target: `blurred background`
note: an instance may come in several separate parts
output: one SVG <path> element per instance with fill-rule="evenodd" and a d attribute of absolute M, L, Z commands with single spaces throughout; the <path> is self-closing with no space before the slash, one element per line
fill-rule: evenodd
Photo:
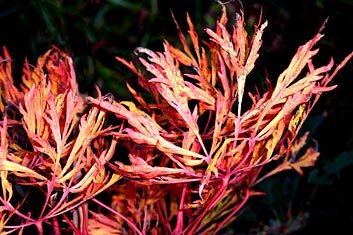
<path fill-rule="evenodd" d="M 79 82 L 81 92 L 88 95 L 94 95 L 94 84 L 98 85 L 104 93 L 110 92 L 118 99 L 127 100 L 132 99 L 125 87 L 126 82 L 132 81 L 136 78 L 129 70 L 115 60 L 115 55 L 134 61 L 133 50 L 140 45 L 155 50 L 162 50 L 162 42 L 165 38 L 172 44 L 178 46 L 177 31 L 171 15 L 172 11 L 182 30 L 186 33 L 186 12 L 189 13 L 201 38 L 205 38 L 204 27 L 214 28 L 216 19 L 220 16 L 221 6 L 214 0 L 146 0 L 142 1 L 116 0 L 79 0 L 75 1 L 53 0 L 10 1 L 0 0 L 0 45 L 7 47 L 14 61 L 14 77 L 20 82 L 23 61 L 27 58 L 30 63 L 35 65 L 37 58 L 54 45 L 59 47 L 73 57 Z M 302 131 L 310 131 L 313 139 L 317 141 L 320 155 L 316 168 L 307 169 L 303 177 L 294 172 L 284 172 L 263 182 L 258 188 L 266 192 L 267 196 L 252 198 L 237 219 L 225 233 L 232 234 L 353 234 L 353 196 L 351 190 L 353 173 L 353 95 L 351 83 L 353 76 L 353 61 L 351 61 L 335 76 L 334 83 L 339 86 L 333 91 L 323 94 L 310 116 Z M 262 11 L 262 20 L 268 20 L 269 24 L 264 33 L 262 47 L 256 69 L 250 75 L 254 81 L 263 81 L 266 71 L 271 80 L 275 81 L 278 76 L 288 65 L 297 48 L 312 38 L 316 33 L 327 17 L 328 21 L 323 32 L 325 36 L 318 44 L 320 51 L 313 61 L 315 66 L 326 65 L 332 56 L 337 65 L 353 50 L 353 37 L 351 33 L 353 26 L 353 0 L 280 0 L 242 1 L 245 13 L 246 26 L 251 33 Z M 231 14 L 239 9 L 239 2 L 229 0 L 227 5 Z"/>

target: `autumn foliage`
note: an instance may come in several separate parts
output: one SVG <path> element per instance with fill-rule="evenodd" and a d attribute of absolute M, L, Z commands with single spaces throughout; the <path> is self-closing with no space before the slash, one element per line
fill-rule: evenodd
<path fill-rule="evenodd" d="M 5 47 L 0 58 L 1 117 L 0 126 L 1 143 L 0 148 L 1 193 L 0 198 L 0 230 L 3 234 L 32 232 L 42 234 L 163 234 L 215 234 L 236 219 L 237 214 L 251 196 L 261 194 L 252 188 L 255 184 L 279 171 L 293 169 L 302 174 L 302 168 L 313 166 L 319 154 L 316 148 L 307 148 L 302 156 L 296 156 L 305 144 L 307 136 L 296 139 L 299 130 L 322 93 L 333 90 L 336 86 L 329 84 L 339 69 L 351 58 L 351 54 L 335 69 L 332 58 L 327 65 L 315 67 L 311 59 L 320 51 L 313 46 L 321 39 L 323 26 L 314 37 L 299 48 L 287 68 L 279 76 L 275 85 L 266 78 L 267 90 L 250 93 L 245 87 L 257 60 L 267 22 L 259 22 L 250 38 L 245 30 L 243 11 L 237 12 L 235 25 L 228 25 L 226 9 L 217 22 L 215 30 L 205 29 L 210 40 L 200 42 L 191 20 L 187 15 L 189 29 L 186 37 L 176 22 L 182 48 L 176 48 L 164 40 L 164 52 L 155 52 L 145 48 L 137 48 L 136 53 L 140 62 L 139 66 L 120 57 L 116 59 L 136 74 L 140 87 L 127 86 L 135 101 L 118 101 L 110 94 L 102 95 L 97 87 L 97 97 L 84 97 L 79 92 L 72 59 L 58 48 L 54 47 L 38 59 L 37 66 L 24 63 L 22 81 L 18 86 L 12 75 L 12 60 Z M 276 160 L 283 161 L 276 168 L 268 172 L 262 172 L 264 165 Z M 243 101 L 246 96 L 253 102 L 246 106 Z"/>

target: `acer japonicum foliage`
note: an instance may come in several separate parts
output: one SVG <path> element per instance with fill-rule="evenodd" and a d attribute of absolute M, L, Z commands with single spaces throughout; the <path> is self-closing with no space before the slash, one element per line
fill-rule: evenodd
<path fill-rule="evenodd" d="M 351 58 L 351 54 L 335 68 L 332 58 L 325 66 L 313 65 L 312 58 L 320 51 L 313 46 L 320 40 L 323 26 L 314 37 L 299 48 L 287 68 L 279 76 L 275 85 L 267 79 L 267 91 L 248 92 L 245 85 L 259 55 L 262 35 L 267 25 L 266 21 L 254 26 L 254 31 L 251 39 L 245 30 L 243 11 L 237 12 L 235 25 L 228 25 L 226 11 L 223 5 L 223 15 L 218 19 L 215 30 L 205 29 L 210 40 L 201 42 L 188 15 L 188 35 L 184 34 L 176 22 L 182 48 L 176 48 L 164 40 L 164 52 L 155 52 L 145 48 L 137 48 L 136 52 L 140 62 L 139 66 L 122 58 L 116 59 L 136 74 L 140 88 L 127 85 L 135 101 L 117 101 L 109 94 L 102 95 L 97 87 L 97 97 L 83 97 L 79 92 L 72 59 L 58 48 L 54 47 L 38 59 L 36 67 L 24 62 L 22 82 L 17 86 L 12 75 L 12 60 L 5 47 L 0 62 L 1 111 L 0 134 L 1 138 L 0 151 L 1 188 L 0 203 L 0 230 L 5 234 L 32 231 L 36 233 L 75 234 L 215 234 L 234 220 L 238 212 L 251 196 L 261 194 L 252 187 L 263 179 L 283 170 L 294 169 L 302 175 L 302 167 L 313 166 L 320 153 L 314 148 L 302 149 L 306 142 L 307 134 L 296 140 L 300 128 L 322 93 L 333 90 L 336 86 L 329 84 L 337 72 Z M 263 173 L 263 167 L 272 161 L 281 160 L 281 164 L 271 171 Z M 243 100 L 245 96 L 251 97 L 252 105 L 244 106 Z M 148 103 L 142 88 L 155 100 Z"/>

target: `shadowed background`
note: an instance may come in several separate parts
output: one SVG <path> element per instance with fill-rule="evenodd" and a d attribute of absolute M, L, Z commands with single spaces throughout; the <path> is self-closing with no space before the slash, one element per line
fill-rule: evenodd
<path fill-rule="evenodd" d="M 111 92 L 118 99 L 132 99 L 125 87 L 126 81 L 133 82 L 135 76 L 127 69 L 113 58 L 117 55 L 128 59 L 134 59 L 133 52 L 136 47 L 143 46 L 155 50 L 162 50 L 162 41 L 166 38 L 171 44 L 179 45 L 176 28 L 171 15 L 171 11 L 185 33 L 187 31 L 185 15 L 189 13 L 201 38 L 206 36 L 203 30 L 206 27 L 214 28 L 215 21 L 220 15 L 221 6 L 215 1 L 156 0 L 134 1 L 120 0 L 102 1 L 98 0 L 84 1 L 39 1 L 18 1 L 0 1 L 0 45 L 7 47 L 14 61 L 14 76 L 19 82 L 22 72 L 21 68 L 26 56 L 31 64 L 36 64 L 36 59 L 54 45 L 69 53 L 74 59 L 81 92 L 90 95 L 95 95 L 94 84 L 98 85 L 104 93 Z M 336 233 L 353 234 L 352 194 L 350 189 L 353 166 L 353 127 L 352 122 L 353 100 L 351 86 L 353 71 L 353 61 L 350 61 L 338 74 L 333 81 L 339 86 L 334 90 L 323 95 L 314 109 L 304 129 L 311 131 L 321 153 L 316 168 L 307 169 L 305 176 L 301 177 L 294 172 L 282 173 L 265 181 L 259 188 L 267 193 L 266 197 L 252 198 L 235 223 L 230 226 L 228 234 L 319 234 Z M 318 44 L 320 51 L 313 61 L 315 66 L 327 65 L 332 55 L 337 64 L 353 50 L 351 30 L 353 25 L 353 2 L 349 0 L 303 0 L 293 1 L 277 0 L 255 1 L 243 1 L 247 27 L 250 33 L 258 21 L 262 9 L 262 20 L 268 20 L 269 24 L 264 33 L 262 47 L 256 69 L 250 74 L 248 86 L 261 84 L 267 71 L 270 80 L 275 81 L 278 76 L 288 65 L 297 48 L 313 37 L 328 16 L 328 21 L 323 32 L 325 36 Z M 238 11 L 240 4 L 236 2 L 229 1 L 227 5 L 230 12 Z"/>

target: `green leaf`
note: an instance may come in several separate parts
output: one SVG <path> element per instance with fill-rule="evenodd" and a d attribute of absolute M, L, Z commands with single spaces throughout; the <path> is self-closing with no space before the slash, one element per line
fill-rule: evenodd
<path fill-rule="evenodd" d="M 340 177 L 340 173 L 343 169 L 353 165 L 353 150 L 352 150 L 348 152 L 343 152 L 333 159 L 329 161 L 327 161 L 323 168 L 324 172 L 320 173 L 319 169 L 315 169 L 311 171 L 308 177 L 308 182 L 311 183 L 322 185 L 330 185 L 334 183 L 332 177 L 333 176 Z"/>
<path fill-rule="evenodd" d="M 324 168 L 327 173 L 331 175 L 335 175 L 340 176 L 340 171 L 345 168 L 349 166 L 353 165 L 353 150 L 349 151 L 351 152 L 344 152 L 339 155 L 331 161 L 328 161 Z"/>

